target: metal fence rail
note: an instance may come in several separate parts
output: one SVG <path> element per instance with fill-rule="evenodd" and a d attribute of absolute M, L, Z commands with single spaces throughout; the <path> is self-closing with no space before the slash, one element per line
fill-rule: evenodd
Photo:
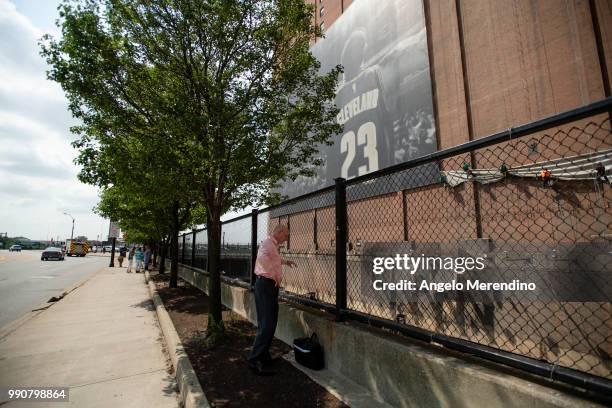
<path fill-rule="evenodd" d="M 612 185 L 612 134 L 610 126 L 612 98 L 502 132 L 348 181 L 339 179 L 336 185 L 223 223 L 221 264 L 225 276 L 251 282 L 257 244 L 279 223 L 288 225 L 292 234 L 281 250 L 283 257 L 297 262 L 298 268 L 284 270 L 284 291 L 291 299 L 335 308 L 338 319 L 348 317 L 397 330 L 409 335 L 495 360 L 600 392 L 612 392 Z M 206 231 L 189 232 L 179 239 L 179 262 L 206 269 Z M 379 290 L 381 283 L 399 283 L 410 280 L 417 285 L 454 281 L 450 290 Z M 493 290 L 490 284 L 516 281 L 535 284 L 536 290 Z M 404 256 L 424 262 L 415 274 L 409 272 Z M 485 284 L 487 290 L 457 290 L 457 284 L 475 284 Z M 484 268 L 467 270 L 466 259 L 481 259 Z"/>

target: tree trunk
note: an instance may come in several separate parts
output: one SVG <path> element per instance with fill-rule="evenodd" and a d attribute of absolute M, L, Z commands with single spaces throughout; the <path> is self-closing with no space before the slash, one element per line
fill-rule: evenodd
<path fill-rule="evenodd" d="M 160 274 L 164 274 L 165 272 L 166 254 L 167 250 L 166 238 L 164 238 L 161 242 L 161 257 L 160 261 L 159 272 Z"/>
<path fill-rule="evenodd" d="M 221 229 L 220 212 L 214 211 L 207 217 L 208 254 L 208 270 L 210 278 L 209 297 L 209 306 L 208 331 L 213 331 L 222 326 L 221 280 L 220 279 L 220 249 Z"/>
<path fill-rule="evenodd" d="M 173 225 L 171 251 L 172 251 L 171 272 L 169 287 L 176 288 L 178 285 L 178 247 L 179 225 L 179 214 L 178 203 L 174 203 L 173 210 Z"/>

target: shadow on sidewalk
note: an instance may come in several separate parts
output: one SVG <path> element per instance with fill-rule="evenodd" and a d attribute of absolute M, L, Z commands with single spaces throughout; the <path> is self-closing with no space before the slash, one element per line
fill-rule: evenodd
<path fill-rule="evenodd" d="M 150 299 L 148 299 L 132 305 L 130 305 L 130 307 L 135 308 L 142 308 L 148 311 L 155 311 L 155 307 L 153 301 Z"/>

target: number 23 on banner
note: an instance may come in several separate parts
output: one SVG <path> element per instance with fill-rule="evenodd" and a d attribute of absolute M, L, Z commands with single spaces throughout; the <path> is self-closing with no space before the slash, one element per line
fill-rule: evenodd
<path fill-rule="evenodd" d="M 379 170 L 376 134 L 376 125 L 372 122 L 367 122 L 359 127 L 356 138 L 353 130 L 344 134 L 341 140 L 341 153 L 348 153 L 341 167 L 341 177 L 348 179 L 348 171 L 354 160 L 356 155 L 356 147 L 365 145 L 363 152 L 364 159 L 367 159 L 367 164 L 358 167 L 358 176 L 374 171 Z"/>

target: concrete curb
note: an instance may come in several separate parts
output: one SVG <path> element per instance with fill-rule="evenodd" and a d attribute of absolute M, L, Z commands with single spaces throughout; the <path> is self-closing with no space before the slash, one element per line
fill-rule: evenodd
<path fill-rule="evenodd" d="M 41 304 L 14 321 L 7 324 L 0 331 L 0 341 L 1 341 L 20 327 L 32 318 L 38 315 L 48 309 L 69 294 L 84 284 L 107 267 L 105 266 L 100 269 L 88 277 L 70 286 L 64 290 L 57 300 L 52 302 L 48 301 Z"/>
<path fill-rule="evenodd" d="M 145 281 L 147 282 L 150 294 L 155 306 L 158 318 L 167 346 L 175 370 L 177 383 L 179 387 L 180 400 L 185 408 L 211 408 L 211 407 L 202 389 L 196 374 L 186 353 L 170 317 L 164 306 L 163 302 L 156 289 L 155 285 L 150 279 L 149 271 L 145 271 Z"/>
<path fill-rule="evenodd" d="M 100 269 L 90 276 L 68 287 L 68 289 L 65 289 L 59 297 L 52 297 L 51 299 L 32 310 L 32 312 L 42 311 L 49 308 L 61 300 L 66 296 L 83 285 L 92 278 L 99 273 L 109 267 L 105 266 Z M 56 300 L 50 300 L 54 298 Z"/>
<path fill-rule="evenodd" d="M 7 337 L 24 324 L 32 318 L 41 313 L 47 309 L 35 309 L 38 311 L 31 311 L 26 313 L 26 314 L 4 326 L 0 331 L 0 343 Z"/>

